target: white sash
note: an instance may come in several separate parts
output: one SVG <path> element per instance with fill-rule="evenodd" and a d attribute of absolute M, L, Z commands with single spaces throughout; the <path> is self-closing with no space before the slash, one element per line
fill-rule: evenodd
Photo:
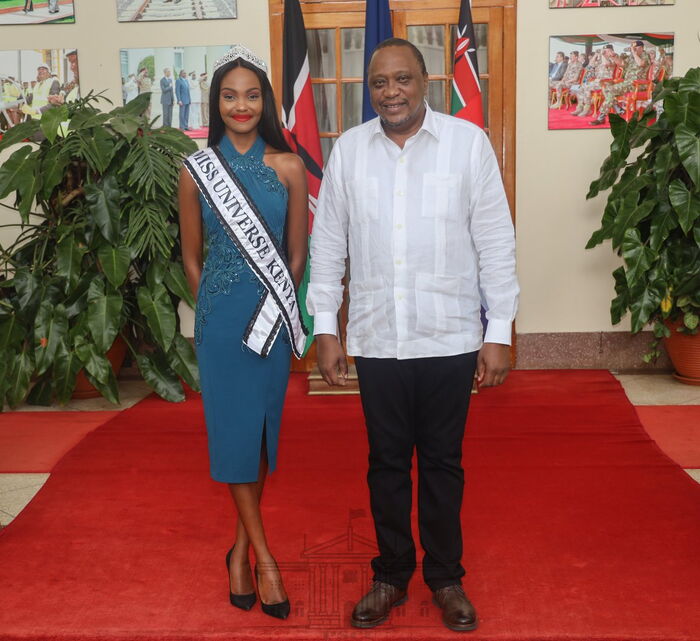
<path fill-rule="evenodd" d="M 294 283 L 282 251 L 257 208 L 217 147 L 202 149 L 188 157 L 184 163 L 203 196 L 251 269 L 266 289 L 245 331 L 243 343 L 264 358 L 268 353 L 283 323 L 286 327 L 295 357 L 302 358 L 308 332 L 301 321 Z"/>

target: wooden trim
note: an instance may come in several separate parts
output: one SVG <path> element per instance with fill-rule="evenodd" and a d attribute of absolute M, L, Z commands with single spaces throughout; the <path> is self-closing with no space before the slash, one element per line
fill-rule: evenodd
<path fill-rule="evenodd" d="M 320 13 L 353 12 L 365 12 L 365 2 L 356 0 L 299 0 L 305 16 Z M 389 0 L 390 10 L 435 9 L 459 9 L 462 0 Z M 472 9 L 489 8 L 515 8 L 518 0 L 472 0 Z M 283 12 L 283 0 L 270 0 L 270 14 L 272 15 Z"/>

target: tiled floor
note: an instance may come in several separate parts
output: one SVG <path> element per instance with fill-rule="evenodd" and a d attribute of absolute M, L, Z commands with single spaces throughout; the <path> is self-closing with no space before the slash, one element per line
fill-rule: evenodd
<path fill-rule="evenodd" d="M 633 374 L 629 375 L 616 375 L 633 405 L 700 405 L 700 387 L 689 386 L 678 382 L 669 375 L 651 374 Z M 0 474 L 0 529 L 8 524 L 30 501 L 48 479 L 49 474 Z M 120 390 L 121 406 L 114 406 L 103 398 L 71 401 L 67 406 L 41 408 L 33 406 L 22 406 L 15 411 L 111 411 L 130 407 L 149 394 L 151 390 L 141 381 L 129 380 L 120 382 Z M 700 484 L 700 469 L 687 469 L 687 473 Z"/>

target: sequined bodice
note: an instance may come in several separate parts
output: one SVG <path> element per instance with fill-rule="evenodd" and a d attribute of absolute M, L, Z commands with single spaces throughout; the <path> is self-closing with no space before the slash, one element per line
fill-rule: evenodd
<path fill-rule="evenodd" d="M 229 294 L 235 285 L 244 281 L 257 284 L 259 296 L 263 291 L 262 286 L 226 232 L 220 221 L 200 194 L 199 198 L 205 231 L 206 245 L 206 257 L 200 284 L 196 315 L 195 341 L 200 343 L 202 326 L 206 324 L 206 316 L 211 310 L 211 297 L 221 294 Z M 286 189 L 279 180 L 275 171 L 263 162 L 265 143 L 259 136 L 252 147 L 244 154 L 239 153 L 225 135 L 218 145 L 229 165 L 245 188 L 272 233 L 281 246 L 285 226 L 288 194 Z"/>

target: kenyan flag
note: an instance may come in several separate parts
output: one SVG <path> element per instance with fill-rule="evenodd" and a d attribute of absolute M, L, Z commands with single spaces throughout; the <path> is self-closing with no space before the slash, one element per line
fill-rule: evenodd
<path fill-rule="evenodd" d="M 472 122 L 483 128 L 484 126 L 483 108 L 476 51 L 477 46 L 471 12 L 470 0 L 462 0 L 460 11 L 457 38 L 454 57 L 454 76 L 452 84 L 451 114 Z"/>

